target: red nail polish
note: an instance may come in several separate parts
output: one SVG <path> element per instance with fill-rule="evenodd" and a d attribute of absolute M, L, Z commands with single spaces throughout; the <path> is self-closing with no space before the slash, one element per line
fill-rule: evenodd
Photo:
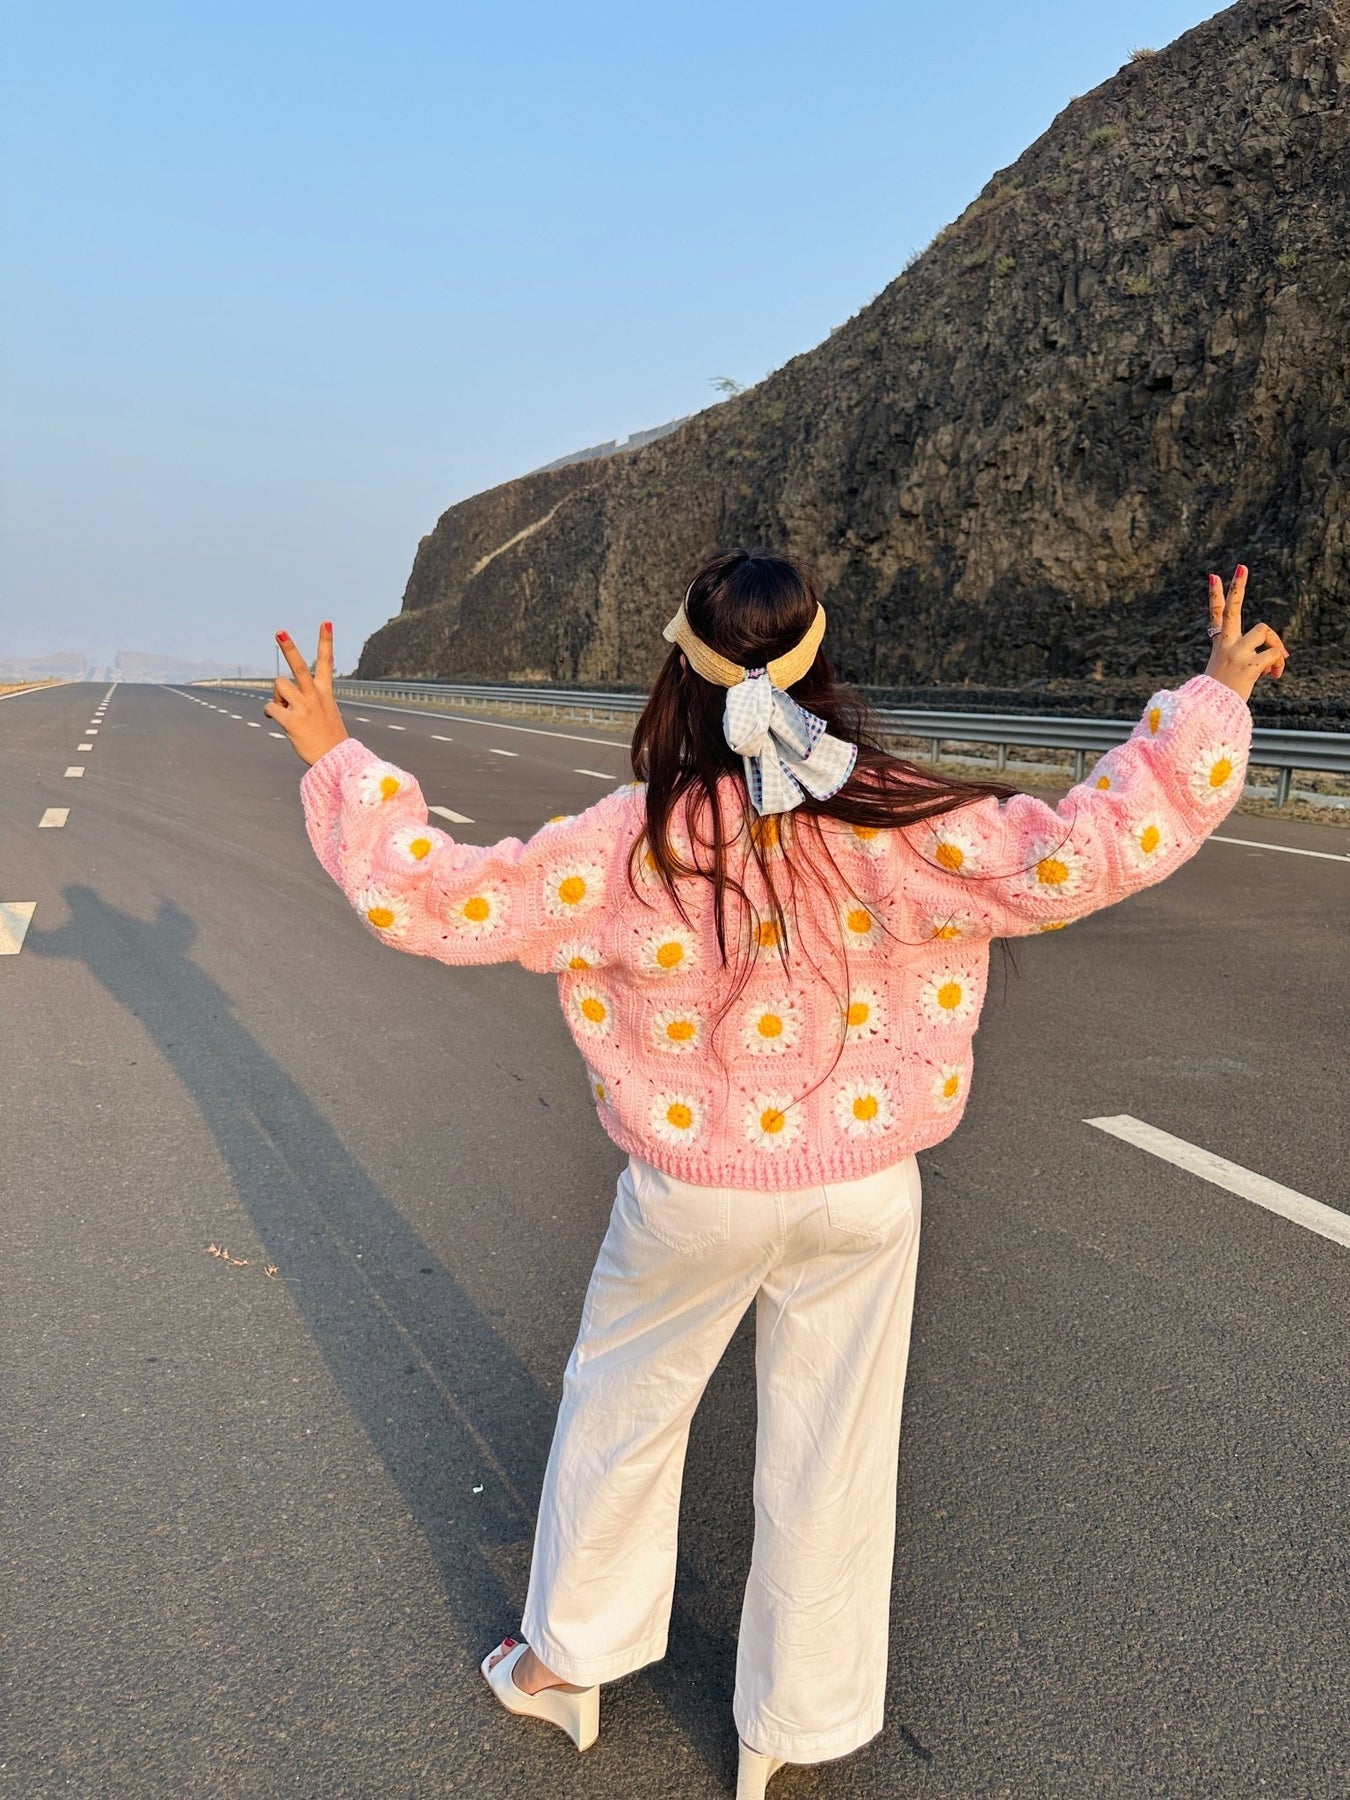
<path fill-rule="evenodd" d="M 323 621 L 322 630 L 330 632 L 332 631 L 332 621 Z"/>
<path fill-rule="evenodd" d="M 277 630 L 276 635 L 278 641 L 283 642 L 288 641 L 288 635 L 286 631 L 282 630 Z"/>

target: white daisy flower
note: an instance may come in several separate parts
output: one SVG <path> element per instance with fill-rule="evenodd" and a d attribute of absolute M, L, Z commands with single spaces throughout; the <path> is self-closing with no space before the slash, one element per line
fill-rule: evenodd
<path fill-rule="evenodd" d="M 400 862 L 410 867 L 415 867 L 422 863 L 436 846 L 441 834 L 434 829 L 426 826 L 406 825 L 398 828 L 388 839 L 389 850 Z"/>
<path fill-rule="evenodd" d="M 753 815 L 745 821 L 746 831 L 752 842 L 757 844 L 765 858 L 783 854 L 785 827 L 779 814 Z"/>
<path fill-rule="evenodd" d="M 395 939 L 406 931 L 411 916 L 407 901 L 391 891 L 373 886 L 361 888 L 354 898 L 353 905 L 366 921 L 380 933 Z"/>
<path fill-rule="evenodd" d="M 570 1018 L 575 1029 L 585 1036 L 593 1038 L 602 1038 L 611 1031 L 613 1020 L 613 1008 L 609 994 L 597 986 L 585 983 L 579 983 L 572 988 L 567 1000 Z"/>
<path fill-rule="evenodd" d="M 800 1033 L 801 1017 L 795 1002 L 787 994 L 751 1004 L 742 1011 L 742 1035 L 745 1048 L 753 1055 L 769 1055 L 784 1052 L 795 1044 Z"/>
<path fill-rule="evenodd" d="M 386 761 L 380 760 L 371 764 L 360 772 L 356 782 L 356 791 L 360 803 L 367 806 L 377 806 L 394 798 L 406 789 L 409 779 L 405 773 Z"/>
<path fill-rule="evenodd" d="M 801 1132 L 800 1109 L 794 1108 L 791 1096 L 783 1093 L 758 1093 L 749 1100 L 745 1113 L 745 1130 L 748 1141 L 757 1148 L 777 1152 L 789 1147 Z"/>
<path fill-rule="evenodd" d="M 772 916 L 763 916 L 751 929 L 751 943 L 753 948 L 766 954 L 782 956 L 788 947 L 786 931 Z"/>
<path fill-rule="evenodd" d="M 1177 696 L 1173 691 L 1164 690 L 1152 695 L 1140 721 L 1136 726 L 1132 735 L 1153 738 L 1163 735 L 1171 725 L 1177 706 Z"/>
<path fill-rule="evenodd" d="M 844 1013 L 847 1041 L 863 1041 L 875 1037 L 886 1024 L 886 1008 L 881 995 L 877 989 L 869 985 L 858 984 L 851 987 Z"/>
<path fill-rule="evenodd" d="M 611 1096 L 608 1084 L 603 1077 L 587 1065 L 586 1074 L 593 1097 L 599 1104 L 609 1104 Z"/>
<path fill-rule="evenodd" d="M 654 1133 L 665 1142 L 673 1145 L 690 1142 L 697 1137 L 702 1127 L 704 1115 L 703 1102 L 687 1092 L 667 1092 L 654 1095 L 649 1114 L 649 1124 Z"/>
<path fill-rule="evenodd" d="M 951 817 L 944 817 L 929 830 L 925 854 L 928 860 L 948 873 L 969 874 L 978 870 L 980 865 L 978 840 L 970 829 Z"/>
<path fill-rule="evenodd" d="M 925 938 L 949 941 L 973 935 L 976 929 L 975 921 L 970 915 L 962 913 L 929 913 L 922 918 Z"/>
<path fill-rule="evenodd" d="M 975 1004 L 975 988 L 970 976 L 963 970 L 949 966 L 937 969 L 924 980 L 919 993 L 920 1006 L 926 1018 L 935 1024 L 953 1024 L 962 1022 L 970 1016 Z"/>
<path fill-rule="evenodd" d="M 881 943 L 884 936 L 877 914 L 863 901 L 854 898 L 841 911 L 840 920 L 844 942 L 851 947 L 866 949 L 876 949 Z"/>
<path fill-rule="evenodd" d="M 558 814 L 550 816 L 538 829 L 536 835 L 555 830 L 564 825 L 571 823 L 577 815 Z"/>
<path fill-rule="evenodd" d="M 601 955 L 597 946 L 591 942 L 573 939 L 559 945 L 553 954 L 552 967 L 557 971 L 583 970 L 598 967 L 601 961 Z"/>
<path fill-rule="evenodd" d="M 586 861 L 577 861 L 556 865 L 549 873 L 545 881 L 544 902 L 546 910 L 554 917 L 570 917 L 593 908 L 604 895 L 604 871 L 597 863 Z"/>
<path fill-rule="evenodd" d="M 846 1084 L 837 1091 L 834 1103 L 835 1120 L 840 1129 L 852 1137 L 873 1136 L 891 1127 L 894 1117 L 890 1094 L 885 1082 L 864 1079 Z"/>
<path fill-rule="evenodd" d="M 640 966 L 651 974 L 670 975 L 683 973 L 696 966 L 698 961 L 697 944 L 693 932 L 680 925 L 667 925 L 649 933 L 640 946 L 638 956 Z"/>
<path fill-rule="evenodd" d="M 480 938 L 492 934 L 500 925 L 507 909 L 507 895 L 500 886 L 486 885 L 453 904 L 448 910 L 448 917 L 457 930 L 468 936 Z"/>
<path fill-rule="evenodd" d="M 1083 867 L 1081 854 L 1066 840 L 1061 842 L 1045 839 L 1033 846 L 1033 861 L 1025 877 L 1028 888 L 1046 897 L 1068 897 L 1082 885 Z"/>
<path fill-rule="evenodd" d="M 653 1040 L 660 1049 L 668 1053 L 683 1054 L 697 1050 L 702 1045 L 703 1029 L 701 1016 L 691 1008 L 672 1007 L 657 1011 L 652 1017 L 651 1030 Z"/>
<path fill-rule="evenodd" d="M 880 859 L 886 854 L 887 842 L 887 835 L 881 828 L 852 824 L 847 827 L 843 835 L 843 841 L 847 846 L 875 859 Z"/>
<path fill-rule="evenodd" d="M 1112 749 L 1100 758 L 1086 778 L 1085 785 L 1101 791 L 1111 791 L 1119 788 L 1121 779 L 1118 763 L 1118 754 L 1116 749 Z"/>
<path fill-rule="evenodd" d="M 948 1111 L 955 1107 L 962 1098 L 965 1086 L 965 1073 L 960 1065 L 947 1064 L 939 1066 L 932 1076 L 931 1087 L 932 1101 L 939 1111 Z"/>
<path fill-rule="evenodd" d="M 1214 804 L 1231 797 L 1241 782 L 1245 759 L 1244 754 L 1231 745 L 1224 743 L 1213 743 L 1206 746 L 1192 762 L 1188 772 L 1189 785 L 1195 796 L 1205 803 Z"/>
<path fill-rule="evenodd" d="M 1157 816 L 1149 815 L 1131 822 L 1126 840 L 1129 857 L 1137 868 L 1148 868 L 1159 860 L 1159 853 L 1168 849 L 1169 839 L 1165 826 Z"/>

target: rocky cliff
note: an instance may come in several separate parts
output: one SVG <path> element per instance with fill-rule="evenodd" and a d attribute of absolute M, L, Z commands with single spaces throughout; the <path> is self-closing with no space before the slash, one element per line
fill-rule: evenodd
<path fill-rule="evenodd" d="M 1249 562 L 1260 613 L 1288 635 L 1300 670 L 1350 671 L 1350 0 L 1242 0 L 1158 52 L 1135 57 L 1102 86 L 1079 98 L 872 302 L 826 340 L 747 391 L 634 454 L 533 474 L 450 508 L 420 546 L 401 612 L 365 643 L 361 676 L 645 682 L 665 651 L 659 633 L 701 556 L 749 541 L 806 555 L 832 615 L 828 650 L 844 677 L 883 687 L 1100 683 L 1104 695 L 1194 663 L 1203 645 L 1204 574 Z"/>

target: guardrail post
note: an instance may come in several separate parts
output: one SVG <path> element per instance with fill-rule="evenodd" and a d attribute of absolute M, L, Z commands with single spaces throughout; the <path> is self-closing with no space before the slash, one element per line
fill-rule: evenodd
<path fill-rule="evenodd" d="M 940 758 L 940 740 L 936 738 L 931 740 L 931 760 L 936 763 Z"/>
<path fill-rule="evenodd" d="M 1288 767 L 1280 767 L 1277 772 L 1275 803 L 1278 807 L 1283 807 L 1289 802 L 1293 770 Z"/>
<path fill-rule="evenodd" d="M 1074 752 L 1074 783 L 1079 784 L 1083 781 L 1085 773 L 1085 752 L 1080 748 Z"/>
<path fill-rule="evenodd" d="M 997 747 L 997 770 L 1004 771 L 1007 766 L 1007 753 L 1008 747 L 1006 743 L 999 743 Z"/>

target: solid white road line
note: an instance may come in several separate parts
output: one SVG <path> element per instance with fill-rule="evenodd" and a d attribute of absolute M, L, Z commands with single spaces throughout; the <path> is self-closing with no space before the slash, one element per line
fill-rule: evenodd
<path fill-rule="evenodd" d="M 1350 1248 L 1350 1215 L 1322 1203 L 1126 1114 L 1092 1119 L 1084 1122 L 1130 1143 L 1338 1243 Z"/>
<path fill-rule="evenodd" d="M 52 807 L 45 810 L 39 822 L 39 827 L 63 827 L 66 823 L 68 817 L 69 809 Z"/>
<path fill-rule="evenodd" d="M 441 816 L 454 823 L 461 824 L 473 824 L 474 820 L 463 814 L 446 807 L 437 805 L 428 806 L 428 811 Z"/>
<path fill-rule="evenodd" d="M 66 777 L 82 777 L 85 771 L 83 765 L 73 765 L 66 768 L 64 773 Z"/>
<path fill-rule="evenodd" d="M 517 757 L 520 753 L 492 746 L 488 746 L 488 753 L 509 757 Z"/>
<path fill-rule="evenodd" d="M 1269 850 L 1344 862 L 1350 862 L 1350 854 L 1323 852 L 1290 846 L 1278 845 L 1262 841 L 1246 840 L 1211 834 L 1211 841 L 1261 850 Z"/>
<path fill-rule="evenodd" d="M 610 781 L 616 781 L 620 778 L 607 772 L 577 767 L 573 772 Z"/>
<path fill-rule="evenodd" d="M 0 902 L 0 955 L 17 954 L 21 947 L 36 906 L 36 901 L 15 902 Z"/>
<path fill-rule="evenodd" d="M 425 721 L 430 718 L 463 724 L 485 726 L 490 728 L 602 746 L 627 751 L 627 740 L 604 739 L 535 727 L 522 726 L 491 718 L 451 713 L 428 713 L 424 708 L 394 707 L 375 703 L 379 711 L 393 711 L 409 716 L 417 716 Z M 358 722 L 372 722 L 357 714 Z"/>

